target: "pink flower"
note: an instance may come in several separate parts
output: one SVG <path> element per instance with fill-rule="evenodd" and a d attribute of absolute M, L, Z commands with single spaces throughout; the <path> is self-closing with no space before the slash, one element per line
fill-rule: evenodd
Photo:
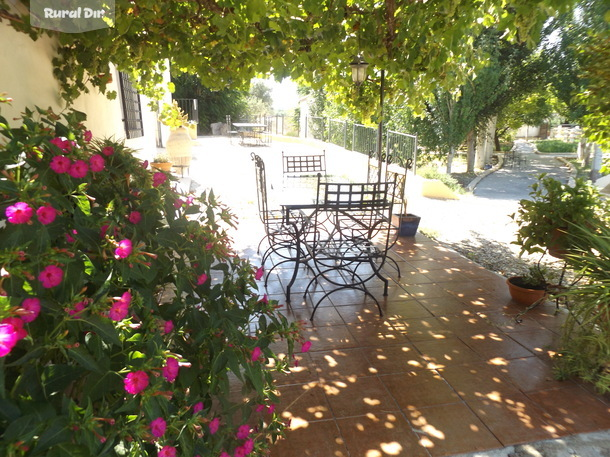
<path fill-rule="evenodd" d="M 263 277 L 264 273 L 264 269 L 262 266 L 258 268 L 255 274 L 255 280 L 259 280 Z"/>
<path fill-rule="evenodd" d="M 19 314 L 22 320 L 27 323 L 34 321 L 38 316 L 41 308 L 40 304 L 40 300 L 37 298 L 27 298 L 22 302 L 21 307 L 23 311 Z"/>
<path fill-rule="evenodd" d="M 126 239 L 119 242 L 118 246 L 115 250 L 115 258 L 118 259 L 123 259 L 127 257 L 131 254 L 132 250 L 132 242 L 128 239 Z"/>
<path fill-rule="evenodd" d="M 198 277 L 197 281 L 197 285 L 201 285 L 205 283 L 206 282 L 208 278 L 206 274 L 204 273 L 199 276 Z"/>
<path fill-rule="evenodd" d="M 7 324 L 12 325 L 16 334 L 17 340 L 23 339 L 28 335 L 24 328 L 24 321 L 17 317 L 8 317 L 0 321 L 0 324 Z"/>
<path fill-rule="evenodd" d="M 75 319 L 80 319 L 80 316 L 76 314 L 80 314 L 85 308 L 87 304 L 87 301 L 82 301 L 75 304 L 72 309 L 66 309 L 67 313 L 71 316 L 74 316 Z"/>
<path fill-rule="evenodd" d="M 170 320 L 171 321 L 166 321 L 163 325 L 163 332 L 164 334 L 168 334 L 173 330 L 174 326 L 173 322 Z"/>
<path fill-rule="evenodd" d="M 247 439 L 250 434 L 250 426 L 246 424 L 244 424 L 239 427 L 236 433 L 236 438 L 239 440 L 243 440 Z"/>
<path fill-rule="evenodd" d="M 106 156 L 110 156 L 114 154 L 114 148 L 110 146 L 107 146 L 103 148 L 101 152 Z"/>
<path fill-rule="evenodd" d="M 193 406 L 193 414 L 197 414 L 198 412 L 202 411 L 204 406 L 202 402 L 198 402 L 194 405 Z"/>
<path fill-rule="evenodd" d="M 229 453 L 228 455 L 228 453 L 223 451 L 220 455 L 219 457 L 231 457 Z"/>
<path fill-rule="evenodd" d="M 243 445 L 235 448 L 233 457 L 245 457 L 247 454 L 245 449 L 243 446 Z"/>
<path fill-rule="evenodd" d="M 124 381 L 124 387 L 127 392 L 135 395 L 141 392 L 148 386 L 149 382 L 148 375 L 142 370 L 128 373 Z"/>
<path fill-rule="evenodd" d="M 18 202 L 6 208 L 5 214 L 9 222 L 13 224 L 23 224 L 29 222 L 33 215 L 33 210 L 27 203 L 23 202 Z"/>
<path fill-rule="evenodd" d="M 215 434 L 218 430 L 220 423 L 220 419 L 217 417 L 215 417 L 215 418 L 211 420 L 209 424 L 209 429 L 211 435 Z"/>
<path fill-rule="evenodd" d="M 58 213 L 58 211 L 50 205 L 46 204 L 45 206 L 42 206 L 37 209 L 36 212 L 39 222 L 44 225 L 48 225 L 54 221 Z"/>
<path fill-rule="evenodd" d="M 0 323 L 0 357 L 3 357 L 9 354 L 14 346 L 16 345 L 19 340 L 18 336 L 17 331 L 14 326 L 8 323 Z"/>
<path fill-rule="evenodd" d="M 178 374 L 179 370 L 179 364 L 178 360 L 172 357 L 166 358 L 166 364 L 162 370 L 164 376 L 169 383 L 174 382 Z"/>
<path fill-rule="evenodd" d="M 104 224 L 100 229 L 100 237 L 101 239 L 105 238 L 107 231 L 109 227 L 109 224 Z"/>
<path fill-rule="evenodd" d="M 50 140 L 51 145 L 52 143 L 63 151 L 70 151 L 72 148 L 72 142 L 66 139 L 62 139 L 62 138 L 57 137 Z"/>
<path fill-rule="evenodd" d="M 140 212 L 136 211 L 132 211 L 128 216 L 128 220 L 132 223 L 134 224 L 138 224 L 141 220 L 142 217 Z"/>
<path fill-rule="evenodd" d="M 246 455 L 251 453 L 253 451 L 254 447 L 254 443 L 253 439 L 247 439 L 242 446 L 245 451 Z"/>
<path fill-rule="evenodd" d="M 275 410 L 275 405 L 273 404 L 268 406 L 267 407 L 267 413 L 272 415 Z"/>
<path fill-rule="evenodd" d="M 269 302 L 267 294 L 264 294 L 261 300 L 259 301 L 264 304 L 268 304 Z"/>
<path fill-rule="evenodd" d="M 72 230 L 71 234 L 69 233 L 65 233 L 66 242 L 71 243 L 75 242 L 75 240 L 72 236 L 72 234 L 76 235 L 78 233 L 76 229 Z"/>
<path fill-rule="evenodd" d="M 164 446 L 158 453 L 158 457 L 175 457 L 176 455 L 176 448 L 171 446 Z"/>
<path fill-rule="evenodd" d="M 261 347 L 255 347 L 251 355 L 251 361 L 258 361 L 261 356 L 262 352 L 260 348 Z"/>
<path fill-rule="evenodd" d="M 142 168 L 146 169 L 148 167 L 149 163 L 148 159 L 147 161 L 146 159 L 143 163 L 142 161 Z"/>
<path fill-rule="evenodd" d="M 153 175 L 153 187 L 158 187 L 164 183 L 167 179 L 167 177 L 164 173 L 160 172 L 155 172 Z"/>
<path fill-rule="evenodd" d="M 305 353 L 309 351 L 311 347 L 312 344 L 311 341 L 307 341 L 303 343 L 301 347 L 301 352 Z"/>
<path fill-rule="evenodd" d="M 111 319 L 115 321 L 120 321 L 124 319 L 127 315 L 129 306 L 131 302 L 132 297 L 130 292 L 125 292 L 120 299 L 113 303 L 110 310 L 108 314 Z"/>
<path fill-rule="evenodd" d="M 67 173 L 72 177 L 78 179 L 84 178 L 87 175 L 89 168 L 88 164 L 83 160 L 77 160 L 71 164 L 70 168 Z"/>
<path fill-rule="evenodd" d="M 178 199 L 175 200 L 173 204 L 174 208 L 177 209 L 181 208 L 183 206 L 184 202 L 183 200 L 178 198 Z"/>
<path fill-rule="evenodd" d="M 90 142 L 92 138 L 92 132 L 90 130 L 86 130 L 83 135 L 84 139 L 86 142 Z"/>
<path fill-rule="evenodd" d="M 43 288 L 50 288 L 54 287 L 58 285 L 62 282 L 63 278 L 63 270 L 59 267 L 55 265 L 47 265 L 41 272 L 38 277 L 38 279 L 42 284 Z"/>
<path fill-rule="evenodd" d="M 92 171 L 95 172 L 99 172 L 103 171 L 105 166 L 105 162 L 104 158 L 100 155 L 99 154 L 95 154 L 90 157 L 89 162 L 89 167 L 90 165 Z"/>
<path fill-rule="evenodd" d="M 158 438 L 164 435 L 165 432 L 167 427 L 166 421 L 161 417 L 159 417 L 151 422 L 150 427 L 151 428 L 151 432 L 154 436 Z"/>
<path fill-rule="evenodd" d="M 62 155 L 58 155 L 53 157 L 50 163 L 50 168 L 55 172 L 59 174 L 67 173 L 70 169 L 71 163 L 70 159 L 67 157 Z"/>

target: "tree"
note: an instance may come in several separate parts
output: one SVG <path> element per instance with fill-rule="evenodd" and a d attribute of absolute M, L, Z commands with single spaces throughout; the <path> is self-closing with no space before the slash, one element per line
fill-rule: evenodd
<path fill-rule="evenodd" d="M 203 133 L 211 133 L 210 123 L 225 122 L 227 115 L 231 115 L 233 119 L 239 119 L 246 116 L 247 110 L 247 105 L 245 92 L 232 89 L 224 89 L 216 91 L 207 88 L 202 85 L 197 75 L 182 74 L 171 78 L 175 86 L 174 98 L 192 98 L 198 100 L 199 114 L 199 123 L 198 130 Z"/>
<path fill-rule="evenodd" d="M 273 113 L 273 102 L 270 87 L 265 84 L 264 82 L 259 80 L 254 82 L 250 88 L 249 94 L 247 98 L 247 106 L 248 114 L 251 116 L 257 117 L 269 115 Z"/>
<path fill-rule="evenodd" d="M 111 62 L 137 80 L 143 93 L 158 97 L 167 60 L 173 68 L 198 75 L 204 86 L 213 89 L 246 87 L 253 76 L 270 73 L 279 81 L 288 76 L 306 81 L 318 88 L 324 86 L 331 92 L 343 94 L 346 102 L 352 103 L 352 86 L 347 69 L 354 56 L 361 54 L 374 68 L 386 70 L 387 95 L 415 105 L 436 86 L 455 88 L 484 63 L 483 55 L 474 47 L 475 38 L 486 28 L 493 26 L 506 32 L 506 37 L 520 41 L 535 39 L 544 21 L 551 15 L 570 6 L 574 0 L 487 0 L 482 4 L 468 0 L 440 0 L 433 3 L 401 0 L 388 0 L 382 3 L 372 0 L 349 1 L 345 0 L 247 0 L 170 2 L 115 0 L 115 27 L 70 34 L 33 29 L 27 15 L 19 16 L 9 11 L 6 0 L 0 0 L 0 17 L 35 38 L 44 32 L 57 37 L 58 55 L 53 64 L 66 101 L 72 100 L 87 89 L 87 82 L 105 92 L 107 80 L 99 76 L 107 73 Z M 363 91 L 354 104 L 361 107 L 375 106 L 376 96 L 373 91 Z"/>

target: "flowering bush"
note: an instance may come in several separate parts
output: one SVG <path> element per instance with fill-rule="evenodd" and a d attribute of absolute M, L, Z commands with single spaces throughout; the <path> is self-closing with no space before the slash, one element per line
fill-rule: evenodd
<path fill-rule="evenodd" d="M 256 293 L 257 268 L 233 253 L 227 231 L 236 218 L 208 192 L 198 198 L 176 192 L 171 175 L 151 171 L 121 143 L 94 139 L 84 126 L 84 114 L 73 111 L 61 116 L 39 109 L 24 113 L 21 126 L 11 129 L 0 116 L 0 240 L 0 455 L 78 456 L 83 455 L 152 456 L 239 456 L 263 454 L 270 439 L 281 434 L 283 426 L 275 412 L 272 370 L 286 370 L 300 328 L 276 312 L 277 305 Z M 289 357 L 279 357 L 270 347 L 282 340 Z"/>

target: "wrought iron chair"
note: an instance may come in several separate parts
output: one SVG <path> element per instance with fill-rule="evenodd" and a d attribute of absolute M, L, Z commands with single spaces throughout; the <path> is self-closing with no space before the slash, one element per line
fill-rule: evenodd
<path fill-rule="evenodd" d="M 315 272 L 305 291 L 305 298 L 311 287 L 322 279 L 331 286 L 315 304 L 310 319 L 313 320 L 316 311 L 322 301 L 332 294 L 345 289 L 359 290 L 374 300 L 381 316 L 382 310 L 378 300 L 367 288 L 366 283 L 375 277 L 379 278 L 384 284 L 384 296 L 387 296 L 388 279 L 380 273 L 387 259 L 393 233 L 391 220 L 395 182 L 353 183 L 335 183 L 323 182 L 318 178 L 318 204 L 312 217 L 313 237 L 305 242 L 309 260 Z"/>
<path fill-rule="evenodd" d="M 308 220 L 303 212 L 286 209 L 270 209 L 268 204 L 267 185 L 267 180 L 264 161 L 252 151 L 251 157 L 255 165 L 257 192 L 258 212 L 266 233 L 259 243 L 257 251 L 260 255 L 263 243 L 267 241 L 269 246 L 262 255 L 262 266 L 274 253 L 282 260 L 272 266 L 267 272 L 268 273 L 286 261 L 294 261 L 301 257 L 294 251 L 299 249 L 298 238 L 302 231 L 306 228 Z M 264 286 L 268 284 L 266 278 Z"/>
<path fill-rule="evenodd" d="M 239 136 L 240 131 L 234 130 L 233 131 L 233 126 L 231 118 L 231 115 L 226 115 L 227 134 L 229 138 L 230 142 L 231 145 L 233 137 L 235 137 Z"/>

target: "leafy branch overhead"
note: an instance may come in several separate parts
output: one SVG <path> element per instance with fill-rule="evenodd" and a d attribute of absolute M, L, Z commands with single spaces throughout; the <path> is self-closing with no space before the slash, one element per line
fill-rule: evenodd
<path fill-rule="evenodd" d="M 520 41 L 535 39 L 544 20 L 558 9 L 564 9 L 572 4 L 572 0 L 489 0 L 482 2 L 445 0 L 433 2 L 389 0 L 382 3 L 371 0 L 353 1 L 315 0 L 246 0 L 172 2 L 115 0 L 115 27 L 83 33 L 67 34 L 33 29 L 27 16 L 18 16 L 12 13 L 5 0 L 0 0 L 0 19 L 35 38 L 44 33 L 56 35 L 59 45 L 54 72 L 61 85 L 64 98 L 71 102 L 91 84 L 105 93 L 108 80 L 106 76 L 111 62 L 137 80 L 143 93 L 156 98 L 168 60 L 173 69 L 198 74 L 205 86 L 213 89 L 245 87 L 253 76 L 272 73 L 279 80 L 288 76 L 306 81 L 316 87 L 328 86 L 331 91 L 348 94 L 353 90 L 347 68 L 354 56 L 360 54 L 376 69 L 385 69 L 388 76 L 388 95 L 399 92 L 411 101 L 417 96 L 422 97 L 435 86 L 454 87 L 486 60 L 474 49 L 473 42 L 483 29 L 493 26 L 506 32 L 506 37 Z"/>

